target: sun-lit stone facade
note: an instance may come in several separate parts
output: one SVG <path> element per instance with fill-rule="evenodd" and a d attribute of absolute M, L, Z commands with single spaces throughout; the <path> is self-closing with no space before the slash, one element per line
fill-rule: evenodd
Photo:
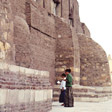
<path fill-rule="evenodd" d="M 94 86 L 103 87 L 110 86 L 109 64 L 105 53 L 101 46 L 99 45 L 91 39 L 90 33 L 86 25 L 80 22 L 79 11 L 79 6 L 77 0 L 0 0 L 0 106 L 1 112 L 47 112 L 52 109 L 52 104 L 53 88 L 55 87 L 56 81 L 60 79 L 60 75 L 64 72 L 66 68 L 71 68 L 74 82 L 73 81 L 74 86 L 76 85 L 80 86 Z M 95 93 L 94 88 L 86 89 L 82 87 L 80 89 L 84 92 L 90 91 Z M 78 89 L 75 88 L 74 91 Z M 73 95 L 78 96 L 77 94 Z"/>

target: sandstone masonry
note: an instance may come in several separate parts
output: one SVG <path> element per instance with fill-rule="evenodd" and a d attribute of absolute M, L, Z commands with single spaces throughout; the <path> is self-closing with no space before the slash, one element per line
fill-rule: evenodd
<path fill-rule="evenodd" d="M 111 83 L 109 71 L 109 66 L 106 54 L 100 45 L 95 42 L 91 38 L 90 32 L 85 24 L 80 22 L 79 11 L 79 6 L 77 0 L 0 0 L 0 111 L 5 112 L 47 112 L 51 109 L 52 101 L 52 91 L 55 86 L 57 80 L 60 80 L 60 76 L 66 68 L 71 68 L 73 76 L 74 81 L 74 85 L 78 85 L 80 91 L 87 92 L 92 91 L 97 99 L 98 94 L 98 90 L 93 88 L 84 88 L 84 86 L 93 86 L 101 88 L 101 92 L 103 92 L 102 88 L 107 87 L 109 88 L 107 93 L 111 91 L 110 87 Z M 74 93 L 74 97 L 78 96 L 81 97 L 85 95 L 79 95 L 76 93 Z M 77 90 L 74 86 L 74 91 Z M 93 95 L 87 95 L 88 97 Z M 101 96 L 104 97 L 105 95 Z"/>

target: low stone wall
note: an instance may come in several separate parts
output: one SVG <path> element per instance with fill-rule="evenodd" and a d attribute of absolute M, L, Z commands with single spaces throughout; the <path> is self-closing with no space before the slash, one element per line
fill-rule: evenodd
<path fill-rule="evenodd" d="M 0 112 L 37 112 L 48 112 L 52 107 L 52 90 L 51 86 L 49 82 L 49 72 L 45 71 L 40 71 L 32 69 L 30 69 L 13 65 L 10 65 L 6 63 L 2 63 L 1 61 L 0 66 Z"/>

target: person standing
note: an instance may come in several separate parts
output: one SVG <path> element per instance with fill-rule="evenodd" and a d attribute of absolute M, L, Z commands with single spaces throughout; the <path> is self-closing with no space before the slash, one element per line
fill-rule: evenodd
<path fill-rule="evenodd" d="M 66 78 L 66 90 L 65 94 L 64 107 L 73 107 L 74 105 L 74 100 L 72 86 L 72 81 L 73 81 L 71 73 L 71 69 L 67 69 L 65 70 Z"/>
<path fill-rule="evenodd" d="M 64 101 L 66 88 L 66 80 L 65 82 L 66 78 L 66 76 L 67 75 L 63 74 L 61 76 L 62 79 L 60 87 L 61 91 L 59 99 L 60 104 L 61 103 L 63 103 L 62 106 L 64 106 Z"/>

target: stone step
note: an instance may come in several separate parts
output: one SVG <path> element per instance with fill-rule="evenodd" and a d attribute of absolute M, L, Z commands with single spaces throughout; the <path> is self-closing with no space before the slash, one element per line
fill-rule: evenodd
<path fill-rule="evenodd" d="M 75 101 L 79 101 L 94 102 L 98 102 L 105 101 L 111 99 L 112 99 L 112 88 L 110 87 L 92 87 L 78 86 L 73 86 L 73 92 Z M 55 85 L 57 86 L 54 86 L 53 96 L 53 100 L 56 101 L 60 100 L 59 99 L 60 92 L 59 85 Z"/>
<path fill-rule="evenodd" d="M 77 102 L 102 102 L 107 101 L 111 98 L 106 97 L 100 98 L 95 98 L 83 97 L 74 97 L 74 101 Z M 54 96 L 53 101 L 59 101 L 59 98 L 57 97 L 55 97 Z"/>
<path fill-rule="evenodd" d="M 95 93 L 91 93 L 87 92 L 89 93 L 79 92 L 73 92 L 74 95 L 79 95 L 88 96 L 89 94 L 89 97 L 92 96 L 90 97 L 94 96 L 98 97 L 96 96 L 104 96 L 102 97 L 107 96 L 108 96 L 112 95 L 112 93 L 98 93 L 100 94 Z M 59 96 L 60 94 L 60 92 L 54 91 L 53 94 L 55 96 Z"/>
<path fill-rule="evenodd" d="M 108 96 L 112 96 L 112 94 L 104 95 L 106 94 L 98 94 L 100 95 L 96 94 L 91 94 L 85 93 L 87 94 L 83 93 L 74 93 L 74 96 L 77 97 L 93 97 L 91 98 L 95 97 L 95 98 Z M 56 97 L 59 97 L 60 94 L 55 94 L 52 96 Z"/>

